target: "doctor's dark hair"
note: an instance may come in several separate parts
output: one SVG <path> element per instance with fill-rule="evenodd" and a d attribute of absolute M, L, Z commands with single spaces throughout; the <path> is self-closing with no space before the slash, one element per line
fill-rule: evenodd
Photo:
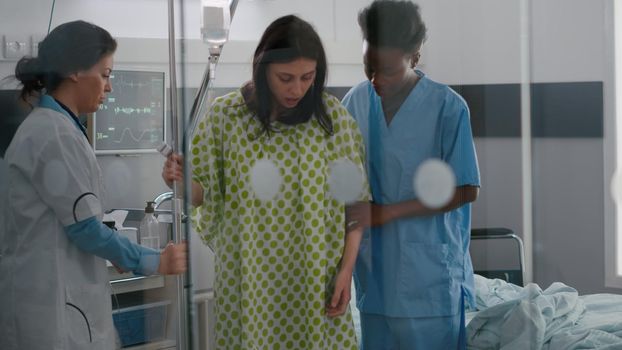
<path fill-rule="evenodd" d="M 397 48 L 402 50 L 407 53 L 413 53 L 418 50 L 425 40 L 427 29 L 421 17 L 419 6 L 411 1 L 381 0 L 375 0 L 372 4 L 360 11 L 358 18 L 358 22 L 363 34 L 363 38 L 372 46 L 378 48 Z"/>
<path fill-rule="evenodd" d="M 40 92 L 45 89 L 47 93 L 53 92 L 71 74 L 90 69 L 105 56 L 113 54 L 118 46 L 115 40 L 105 29 L 90 23 L 78 20 L 61 24 L 49 33 L 39 44 L 37 57 L 24 57 L 19 60 L 15 69 L 15 76 L 22 84 L 21 98 L 25 100 L 36 92 Z"/>
<path fill-rule="evenodd" d="M 268 133 L 272 131 L 270 125 L 270 116 L 273 105 L 272 93 L 269 87 L 267 76 L 268 65 L 272 63 L 288 63 L 300 58 L 310 59 L 316 61 L 316 72 L 314 82 L 299 103 L 291 112 L 278 120 L 285 124 L 293 125 L 307 122 L 314 116 L 318 122 L 328 135 L 333 135 L 333 126 L 331 120 L 327 113 L 322 99 L 327 75 L 327 62 L 325 52 L 320 37 L 309 23 L 292 14 L 277 19 L 270 24 L 264 32 L 255 51 L 252 64 L 253 72 L 252 83 L 247 86 L 249 93 L 247 105 L 251 111 L 255 113 L 263 127 L 263 131 Z"/>

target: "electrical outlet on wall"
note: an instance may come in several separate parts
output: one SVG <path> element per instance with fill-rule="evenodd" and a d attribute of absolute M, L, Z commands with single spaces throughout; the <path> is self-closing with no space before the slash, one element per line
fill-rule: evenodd
<path fill-rule="evenodd" d="M 3 58 L 8 59 L 18 59 L 26 55 L 30 54 L 30 37 L 10 37 L 6 35 L 3 35 L 2 46 Z"/>

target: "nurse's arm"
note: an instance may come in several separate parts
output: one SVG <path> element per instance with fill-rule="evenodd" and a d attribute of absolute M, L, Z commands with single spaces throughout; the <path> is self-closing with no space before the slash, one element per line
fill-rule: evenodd
<path fill-rule="evenodd" d="M 457 187 L 453 197 L 445 206 L 438 208 L 430 208 L 426 206 L 419 200 L 415 199 L 387 205 L 381 206 L 379 218 L 379 224 L 384 224 L 397 219 L 415 217 L 435 215 L 453 210 L 462 206 L 468 203 L 474 202 L 477 198 L 479 193 L 479 186 L 466 185 Z"/>
<path fill-rule="evenodd" d="M 162 252 L 133 243 L 126 237 L 119 234 L 105 225 L 95 217 L 91 217 L 65 227 L 65 231 L 70 241 L 83 251 L 111 261 L 115 265 L 125 271 L 131 271 L 139 275 L 150 275 L 158 273 L 167 274 L 173 274 L 185 271 L 186 257 L 186 248 L 185 243 L 174 245 L 168 245 Z"/>

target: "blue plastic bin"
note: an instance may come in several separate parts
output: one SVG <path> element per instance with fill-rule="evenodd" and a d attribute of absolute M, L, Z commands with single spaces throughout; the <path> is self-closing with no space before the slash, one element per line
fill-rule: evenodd
<path fill-rule="evenodd" d="M 139 344 L 164 340 L 166 331 L 167 307 L 171 301 L 163 301 L 161 302 L 146 304 L 115 310 L 113 312 L 113 321 L 121 342 L 121 347 L 126 347 Z"/>

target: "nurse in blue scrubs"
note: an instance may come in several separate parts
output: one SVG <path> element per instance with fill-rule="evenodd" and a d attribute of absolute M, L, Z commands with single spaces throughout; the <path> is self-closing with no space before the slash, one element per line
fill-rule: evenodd
<path fill-rule="evenodd" d="M 357 305 L 361 312 L 362 346 L 364 350 L 397 349 L 449 349 L 464 348 L 463 309 L 474 303 L 472 262 L 469 254 L 471 203 L 477 199 L 480 183 L 479 172 L 469 119 L 469 110 L 464 100 L 447 86 L 434 81 L 415 68 L 420 57 L 420 48 L 426 37 L 426 30 L 417 5 L 409 1 L 377 0 L 359 13 L 358 21 L 364 37 L 364 63 L 367 80 L 352 88 L 344 98 L 343 103 L 358 122 L 367 146 L 367 165 L 374 202 L 353 204 L 347 211 L 349 228 L 369 227 L 361 244 L 355 274 Z M 455 175 L 456 185 L 453 197 L 441 208 L 429 208 L 418 198 L 413 187 L 415 172 L 423 162 L 431 159 L 440 160 L 448 165 Z"/>

